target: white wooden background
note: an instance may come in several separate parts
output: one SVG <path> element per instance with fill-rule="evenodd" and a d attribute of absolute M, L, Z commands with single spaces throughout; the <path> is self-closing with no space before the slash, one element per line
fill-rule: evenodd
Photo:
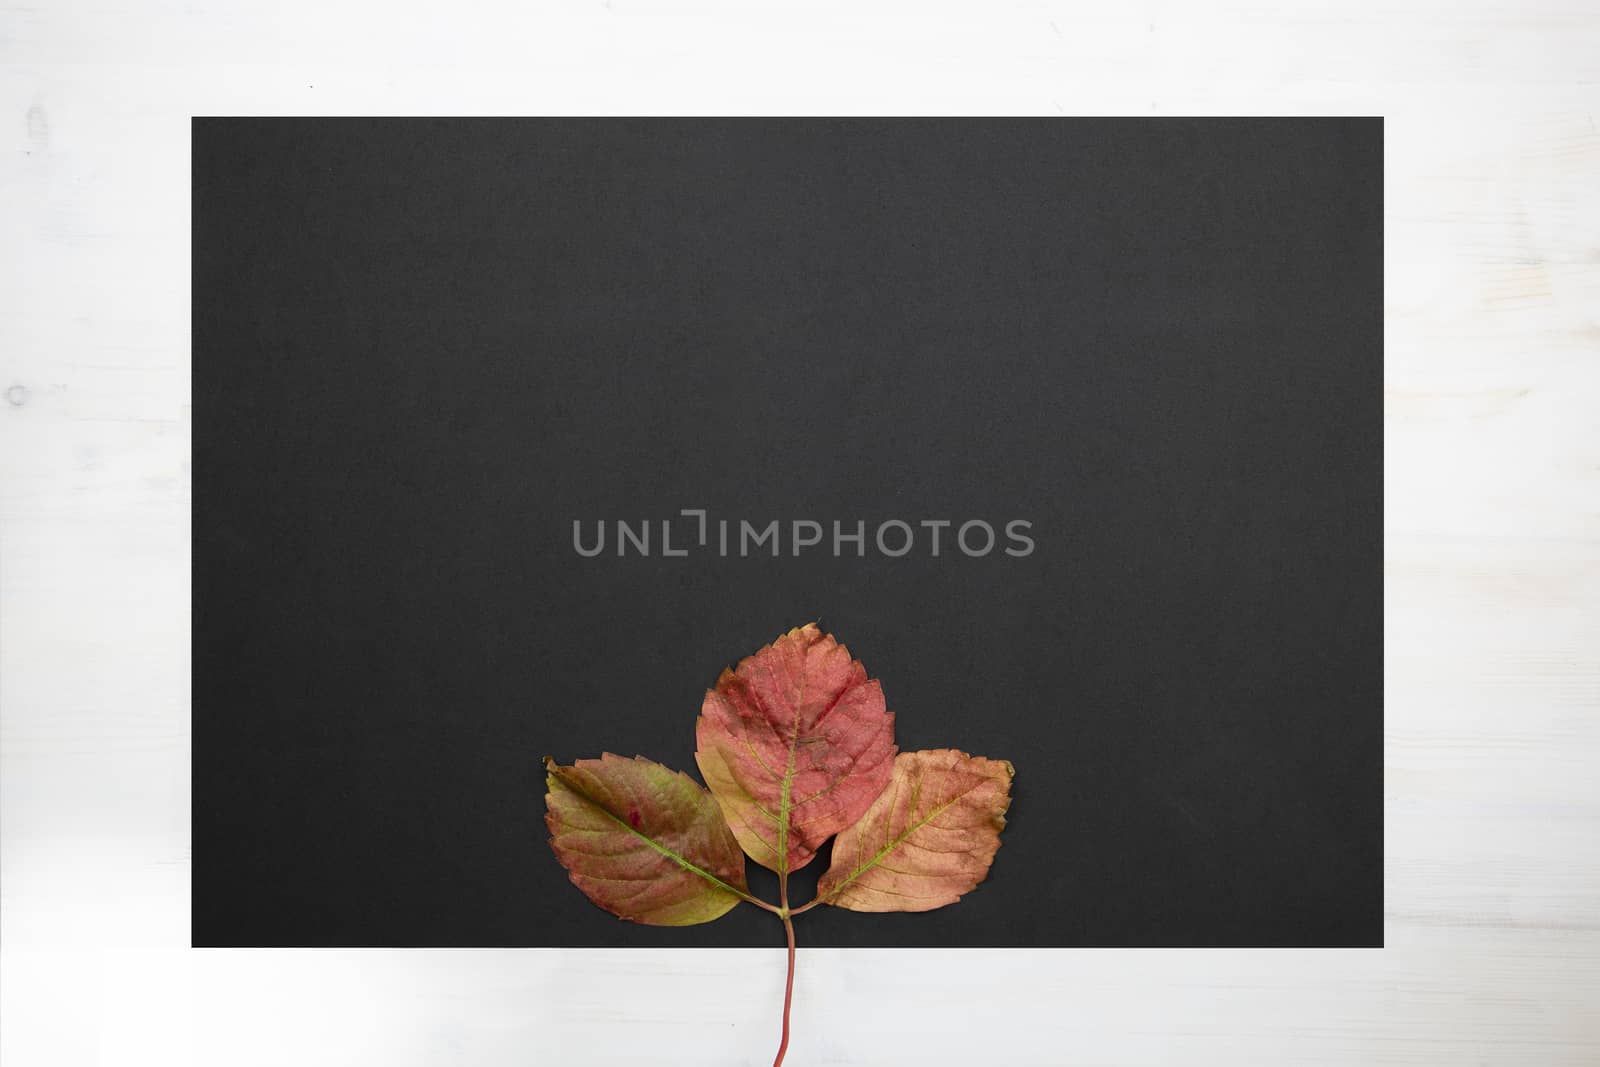
<path fill-rule="evenodd" d="M 1383 951 L 801 952 L 792 1064 L 1600 1064 L 1600 160 L 1600 5 L 1594 0 L 1256 0 L 1230 3 L 805 0 L 503 0 L 490 4 L 307 0 L 5 0 L 0 16 L 0 1027 L 4 1067 L 80 1065 L 768 1064 L 775 1041 L 782 954 L 762 951 L 187 951 L 189 615 L 188 117 L 193 114 L 601 114 L 610 113 L 1381 114 L 1387 116 L 1386 622 L 1387 946 Z"/>

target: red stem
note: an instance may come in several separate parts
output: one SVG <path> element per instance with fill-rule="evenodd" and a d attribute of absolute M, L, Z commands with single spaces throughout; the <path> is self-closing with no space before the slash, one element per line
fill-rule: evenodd
<path fill-rule="evenodd" d="M 790 1028 L 790 1013 L 794 981 L 795 959 L 795 938 L 793 926 L 788 908 L 786 874 L 780 874 L 780 913 L 787 936 L 787 970 L 782 1019 L 782 1036 L 773 1067 L 781 1067 L 789 1044 Z"/>

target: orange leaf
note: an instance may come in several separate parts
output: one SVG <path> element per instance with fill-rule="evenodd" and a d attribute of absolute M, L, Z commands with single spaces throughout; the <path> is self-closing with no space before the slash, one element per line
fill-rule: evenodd
<path fill-rule="evenodd" d="M 818 884 L 817 898 L 820 902 L 863 912 L 919 912 L 953 903 L 984 880 L 1000 844 L 1014 768 L 1009 761 L 973 757 L 955 749 L 901 753 L 895 761 L 892 783 L 858 823 L 840 834 L 834 844 L 831 865 Z"/>

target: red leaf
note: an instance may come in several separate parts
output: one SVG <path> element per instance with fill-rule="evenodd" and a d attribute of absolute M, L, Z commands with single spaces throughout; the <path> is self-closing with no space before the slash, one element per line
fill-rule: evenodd
<path fill-rule="evenodd" d="M 781 874 L 804 866 L 827 839 L 856 822 L 888 784 L 894 763 L 893 715 L 887 712 L 879 683 L 833 638 L 809 623 L 784 635 L 721 675 L 715 688 L 707 692 L 697 726 L 697 763 L 741 847 L 757 862 Z"/>
<path fill-rule="evenodd" d="M 599 906 L 623 918 L 650 925 L 688 926 L 714 920 L 748 897 L 744 859 L 713 798 L 695 780 L 639 756 L 631 760 L 605 752 L 599 760 L 580 760 L 566 768 L 547 759 L 547 822 L 554 851 L 574 884 Z"/>

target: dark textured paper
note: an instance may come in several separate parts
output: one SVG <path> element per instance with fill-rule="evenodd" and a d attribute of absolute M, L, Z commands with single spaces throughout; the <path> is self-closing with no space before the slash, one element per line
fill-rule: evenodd
<path fill-rule="evenodd" d="M 666 930 L 617 922 L 572 889 L 545 842 L 540 759 L 640 753 L 692 773 L 694 716 L 719 670 L 793 625 L 819 618 L 882 680 L 903 748 L 954 746 L 1016 763 L 1015 805 L 991 878 L 956 906 L 923 915 L 807 914 L 800 939 L 808 946 L 1357 946 L 1382 944 L 1381 121 L 1353 120 L 533 120 L 529 121 L 197 120 L 194 129 L 194 942 L 198 945 L 771 946 L 777 924 L 747 906 L 706 927 Z M 578 556 L 572 521 L 671 519 L 686 507 L 730 520 L 864 523 L 1027 519 L 1033 553 L 833 556 L 830 544 L 783 556 Z"/>

